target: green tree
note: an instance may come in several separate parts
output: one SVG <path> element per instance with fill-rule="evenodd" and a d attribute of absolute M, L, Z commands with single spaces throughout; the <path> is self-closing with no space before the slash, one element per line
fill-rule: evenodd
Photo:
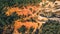
<path fill-rule="evenodd" d="M 44 23 L 42 30 L 42 34 L 60 34 L 60 22 L 58 21 L 53 20 L 49 20 L 48 23 L 47 21 L 45 25 Z"/>

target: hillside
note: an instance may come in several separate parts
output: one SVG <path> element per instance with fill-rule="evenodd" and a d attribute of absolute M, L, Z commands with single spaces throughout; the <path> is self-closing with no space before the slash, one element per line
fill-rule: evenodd
<path fill-rule="evenodd" d="M 60 34 L 60 1 L 58 0 L 0 0 L 0 34 Z"/>

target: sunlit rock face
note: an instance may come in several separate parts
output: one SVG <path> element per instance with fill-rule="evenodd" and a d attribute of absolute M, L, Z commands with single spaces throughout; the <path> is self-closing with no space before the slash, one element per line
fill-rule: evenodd
<path fill-rule="evenodd" d="M 18 7 L 7 7 L 7 10 L 5 13 L 8 16 L 12 15 L 15 12 L 17 14 L 17 16 L 19 16 L 19 21 L 16 20 L 16 21 L 14 21 L 14 32 L 13 32 L 14 34 L 19 34 L 18 29 L 21 28 L 22 26 L 24 26 L 23 28 L 25 28 L 26 27 L 27 30 L 30 30 L 31 27 L 33 28 L 33 32 L 35 32 L 37 28 L 38 29 L 39 28 L 39 30 L 43 23 L 45 23 L 47 21 L 47 18 L 44 18 L 44 17 L 39 17 L 38 15 L 40 14 L 37 15 L 38 12 L 40 13 L 39 11 L 41 9 L 39 6 L 27 6 L 27 7 L 23 7 L 23 9 Z M 30 18 L 33 18 L 34 20 L 38 20 L 36 22 L 33 22 L 33 20 L 32 19 L 30 20 Z M 20 18 L 22 14 L 23 15 L 22 18 Z M 25 33 L 27 33 L 28 32 L 29 33 L 29 31 L 26 32 L 26 30 Z M 27 19 L 29 19 L 30 20 L 30 22 Z M 31 15 L 33 15 L 32 17 Z M 35 17 L 37 17 L 36 19 Z M 25 20 L 26 17 L 26 20 Z M 24 16 L 26 16 L 24 17 Z M 21 20 L 23 20 L 21 21 Z M 20 33 L 22 33 L 20 32 Z M 39 10 L 38 10 L 39 9 Z M 30 15 L 29 15 L 30 14 Z M 28 15 L 29 15 L 29 16 Z M 30 16 L 30 17 L 29 17 Z M 25 20 L 25 21 L 24 21 Z M 27 20 L 27 21 L 26 20 Z M 25 30 L 25 29 L 24 29 Z"/>
<path fill-rule="evenodd" d="M 56 2 L 55 0 L 54 7 L 53 11 L 56 16 L 56 17 L 60 17 L 60 1 L 57 0 Z"/>
<path fill-rule="evenodd" d="M 58 16 L 59 17 L 60 16 L 60 13 L 59 12 L 60 12 L 60 9 L 59 6 L 58 6 L 59 4 L 56 5 L 56 7 L 54 6 L 57 3 L 55 2 L 55 4 L 53 2 L 50 2 L 46 0 L 44 0 L 39 4 L 39 6 L 27 6 L 27 7 L 19 8 L 19 7 L 7 7 L 8 10 L 7 10 L 7 12 L 5 13 L 8 17 L 14 13 L 15 11 L 17 15 L 20 17 L 18 18 L 19 20 L 12 21 L 14 22 L 14 25 L 13 26 L 14 26 L 14 31 L 13 31 L 13 34 L 22 34 L 22 33 L 29 34 L 29 32 L 32 32 L 32 34 L 35 32 L 36 32 L 37 29 L 40 30 L 41 26 L 46 23 L 46 21 L 48 21 L 48 18 L 45 17 L 51 17 L 53 15 L 53 13 L 56 14 L 56 16 Z M 44 16 L 41 16 L 40 14 L 43 14 Z M 40 13 L 40 14 L 37 14 L 36 12 Z M 58 8 L 57 10 L 56 8 Z M 39 11 L 38 9 L 40 9 Z M 44 4 L 42 5 L 42 4 Z M 32 15 L 34 15 L 32 16 Z M 21 16 L 23 16 L 21 17 Z M 44 17 L 44 16 L 46 16 Z M 40 6 L 40 7 L 39 7 Z M 58 6 L 58 7 L 57 6 Z M 41 12 L 41 13 L 40 13 Z M 35 13 L 36 13 L 36 14 Z M 31 18 L 32 18 L 32 19 Z M 34 21 L 35 20 L 35 21 Z"/>
<path fill-rule="evenodd" d="M 55 9 L 54 7 L 55 10 L 53 11 L 60 11 L 60 1 L 55 1 L 54 5 Z"/>
<path fill-rule="evenodd" d="M 60 1 L 56 1 L 54 2 L 58 4 L 56 5 L 60 5 Z"/>
<path fill-rule="evenodd" d="M 43 2 L 40 3 L 41 9 L 42 7 L 42 11 L 41 15 L 43 16 L 44 14 L 44 17 L 50 17 L 55 16 L 53 17 L 60 16 L 59 14 L 60 12 L 60 1 L 56 0 L 58 1 L 54 0 L 54 2 L 51 0 L 47 0 L 44 2 L 44 0 L 43 1 Z"/>

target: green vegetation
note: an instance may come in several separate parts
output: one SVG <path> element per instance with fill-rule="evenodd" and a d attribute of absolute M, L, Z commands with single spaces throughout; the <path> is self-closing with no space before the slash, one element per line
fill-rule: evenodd
<path fill-rule="evenodd" d="M 29 31 L 29 34 L 31 34 L 33 31 L 35 29 L 31 27 Z"/>
<path fill-rule="evenodd" d="M 8 16 L 4 13 L 8 10 L 4 7 L 9 7 L 7 6 L 11 7 L 15 5 L 15 4 L 19 4 L 16 6 L 24 4 L 22 5 L 24 6 L 25 5 L 32 4 L 36 4 L 40 2 L 42 0 L 0 0 L 0 24 L 5 25 L 12 23 L 13 21 L 19 18 L 19 15 L 18 17 L 16 13 L 11 14 L 13 15 Z M 4 10 L 4 8 L 5 8 L 5 9 Z"/>
<path fill-rule="evenodd" d="M 8 26 L 7 30 L 5 31 L 11 33 L 10 28 L 12 30 L 14 29 L 9 26 L 9 28 L 8 25 L 11 25 L 13 28 L 14 20 L 20 19 L 18 18 L 21 18 L 21 15 L 20 17 L 16 15 L 18 14 L 14 13 L 9 16 L 8 16 L 4 13 L 8 10 L 6 8 L 6 10 L 3 8 L 8 7 L 13 7 L 16 3 L 18 7 L 19 6 L 25 6 L 30 4 L 31 5 L 35 5 L 39 3 L 40 2 L 42 1 L 40 0 L 0 0 L 0 34 L 3 34 L 1 33 L 5 30 L 3 30 L 5 25 L 7 28 Z M 57 21 L 49 20 L 45 25 L 44 23 L 42 30 L 42 34 L 60 34 L 60 23 Z M 20 32 L 21 32 L 25 33 L 26 29 L 25 26 L 23 26 L 19 29 L 17 30 Z M 46 13 L 46 15 L 45 13 L 46 17 L 50 17 L 53 13 L 48 14 L 50 13 Z M 33 28 L 29 29 L 32 31 L 33 31 Z M 33 19 L 30 20 L 35 21 Z M 30 10 L 31 10 L 31 9 L 30 8 Z M 43 16 L 44 16 L 44 15 L 43 14 Z M 37 32 L 36 31 L 36 33 L 37 33 Z"/>
<path fill-rule="evenodd" d="M 22 27 L 18 29 L 18 32 L 22 32 L 24 34 L 26 30 L 27 30 L 25 26 L 23 25 Z"/>
<path fill-rule="evenodd" d="M 32 5 L 33 4 L 34 5 L 39 3 L 40 2 L 42 1 L 40 0 L 0 0 L 0 8 L 7 6 L 12 6 L 16 4 L 25 6 L 26 5 L 31 4 Z"/>
<path fill-rule="evenodd" d="M 42 34 L 60 34 L 60 22 L 53 20 L 48 20 L 50 21 L 46 22 L 47 23 L 43 25 L 42 30 Z"/>
<path fill-rule="evenodd" d="M 42 0 L 0 0 L 0 25 L 1 29 L 0 27 L 0 32 L 1 34 L 4 28 L 2 28 L 6 25 L 7 26 L 13 24 L 14 24 L 14 20 L 16 20 L 21 17 L 17 16 L 17 15 L 18 14 L 14 13 L 9 16 L 8 16 L 4 13 L 8 10 L 4 7 L 14 7 L 15 4 L 17 4 L 17 6 L 24 6 L 29 4 L 33 4 L 34 5 L 40 2 Z M 4 8 L 5 8 L 5 9 L 4 10 Z"/>

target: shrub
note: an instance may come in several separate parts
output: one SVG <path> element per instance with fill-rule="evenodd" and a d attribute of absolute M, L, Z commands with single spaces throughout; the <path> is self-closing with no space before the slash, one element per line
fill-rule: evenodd
<path fill-rule="evenodd" d="M 60 22 L 53 20 L 49 20 L 48 23 L 47 21 L 45 25 L 44 23 L 42 30 L 42 34 L 60 34 Z"/>

